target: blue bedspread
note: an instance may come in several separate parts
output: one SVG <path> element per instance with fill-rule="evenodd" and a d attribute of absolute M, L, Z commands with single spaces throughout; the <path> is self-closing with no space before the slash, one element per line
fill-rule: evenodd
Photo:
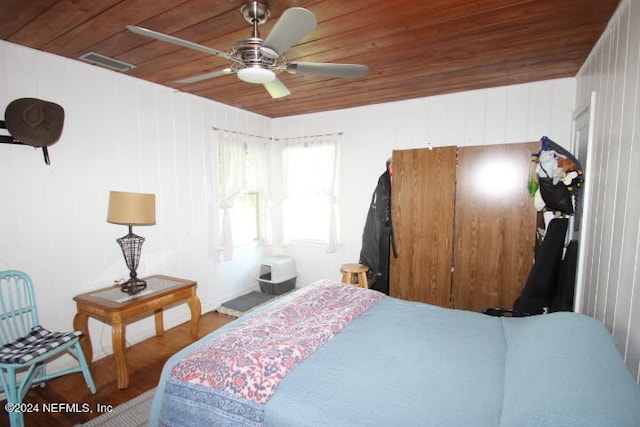
<path fill-rule="evenodd" d="M 281 381 L 277 391 L 264 406 L 264 425 L 278 427 L 329 426 L 596 426 L 640 426 L 640 390 L 614 347 L 613 338 L 600 323 L 588 317 L 572 313 L 560 313 L 524 318 L 503 318 L 384 297 L 301 363 Z M 172 367 L 196 347 L 251 317 L 260 315 L 268 306 L 223 327 L 178 353 L 167 362 L 158 387 L 151 414 L 151 425 L 169 424 L 163 410 L 166 383 Z M 173 426 L 204 425 L 194 416 L 178 420 Z M 207 425 L 222 425 L 219 420 L 211 419 Z"/>

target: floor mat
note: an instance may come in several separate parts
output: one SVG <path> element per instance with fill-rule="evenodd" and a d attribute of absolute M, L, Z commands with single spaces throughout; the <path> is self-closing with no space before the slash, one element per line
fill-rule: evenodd
<path fill-rule="evenodd" d="M 256 291 L 254 291 L 224 303 L 215 311 L 235 317 L 239 317 L 260 306 L 277 297 L 278 295 L 267 294 Z"/>

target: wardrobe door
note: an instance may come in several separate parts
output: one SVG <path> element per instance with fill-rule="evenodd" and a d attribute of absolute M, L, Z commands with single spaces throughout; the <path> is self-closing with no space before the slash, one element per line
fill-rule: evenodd
<path fill-rule="evenodd" d="M 390 280 L 390 295 L 402 299 L 426 302 L 446 307 L 450 306 L 451 284 L 451 268 L 453 245 L 453 229 L 457 147 L 441 147 L 430 149 L 398 150 L 393 152 L 393 167 L 391 208 L 394 234 L 399 258 L 391 257 Z"/>
<path fill-rule="evenodd" d="M 515 300 L 520 294 L 532 266 L 535 242 L 536 216 L 532 198 L 528 195 L 527 184 L 531 153 L 539 151 L 539 142 L 466 147 L 458 148 L 458 159 L 456 201 L 454 261 L 452 307 L 475 311 L 481 311 L 488 307 L 512 307 Z"/>

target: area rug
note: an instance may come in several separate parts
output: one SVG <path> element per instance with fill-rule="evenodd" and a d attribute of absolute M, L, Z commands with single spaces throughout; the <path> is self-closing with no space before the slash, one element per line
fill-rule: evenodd
<path fill-rule="evenodd" d="M 267 303 L 278 296 L 254 291 L 223 303 L 216 311 L 233 317 L 239 317 Z"/>
<path fill-rule="evenodd" d="M 140 427 L 147 426 L 149 421 L 149 416 L 156 389 L 154 388 L 116 407 L 110 412 L 106 413 L 83 424 L 76 427 Z"/>

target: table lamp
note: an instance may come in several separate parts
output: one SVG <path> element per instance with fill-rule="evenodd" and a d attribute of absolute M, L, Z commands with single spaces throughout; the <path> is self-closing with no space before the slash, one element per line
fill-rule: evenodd
<path fill-rule="evenodd" d="M 130 279 L 121 284 L 121 290 L 130 294 L 135 294 L 146 288 L 146 282 L 138 278 L 136 271 L 139 264 L 142 244 L 144 243 L 145 238 L 132 233 L 133 225 L 156 225 L 155 206 L 155 194 L 135 193 L 128 192 L 110 191 L 107 222 L 117 224 L 128 225 L 128 235 L 116 239 L 121 248 L 126 264 L 130 271 Z"/>

